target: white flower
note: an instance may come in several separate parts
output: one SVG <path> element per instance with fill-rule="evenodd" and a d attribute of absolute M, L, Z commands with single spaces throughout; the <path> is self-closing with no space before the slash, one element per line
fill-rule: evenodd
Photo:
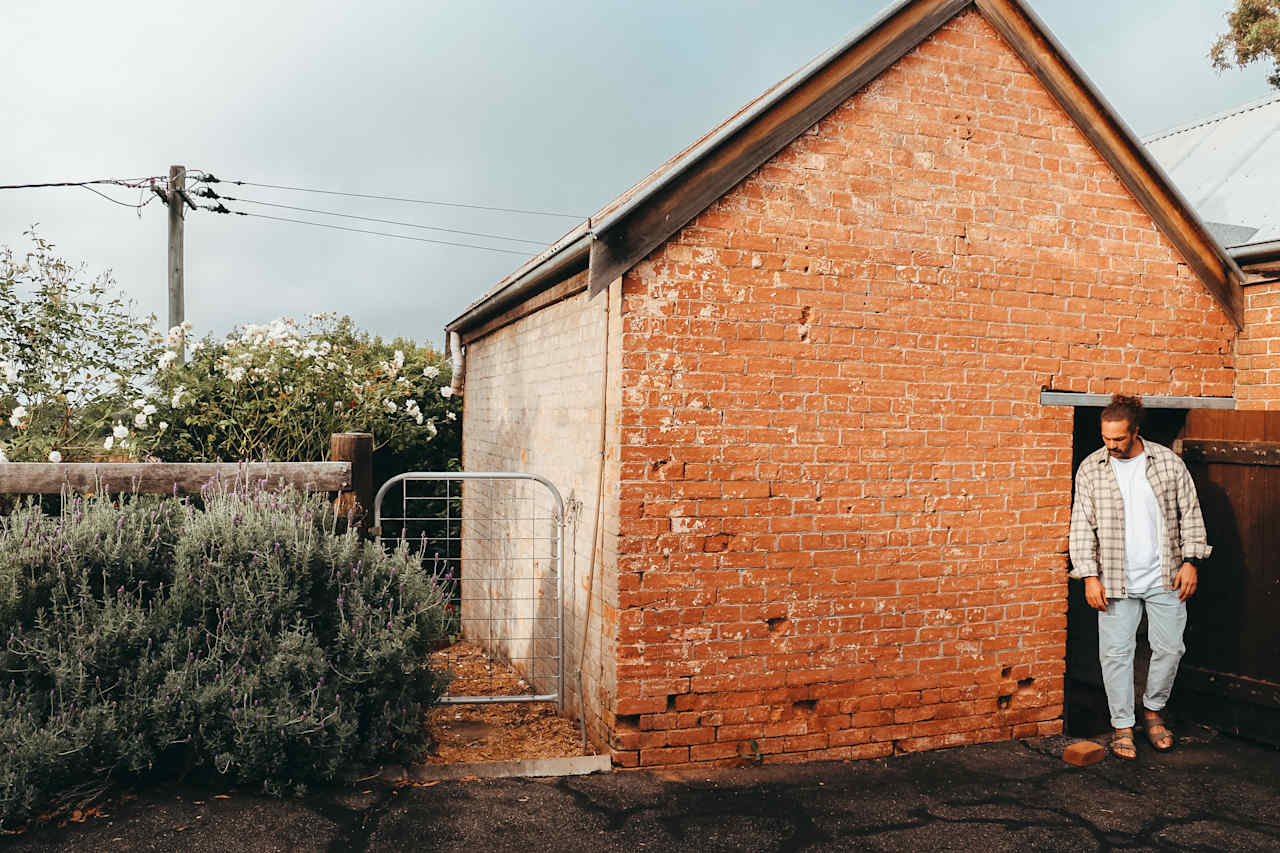
<path fill-rule="evenodd" d="M 159 430 L 162 434 L 170 425 L 165 421 L 160 421 L 158 425 Z"/>
<path fill-rule="evenodd" d="M 393 365 L 397 371 L 403 367 L 404 361 L 404 354 L 402 350 L 395 350 L 393 356 Z"/>
<path fill-rule="evenodd" d="M 446 413 L 447 419 L 451 421 L 456 421 L 456 415 L 452 410 Z"/>
<path fill-rule="evenodd" d="M 436 437 L 438 433 L 437 428 L 433 420 L 432 421 L 428 421 L 426 425 L 429 431 L 432 438 Z"/>
<path fill-rule="evenodd" d="M 23 424 L 23 422 L 29 412 L 24 405 L 20 405 L 14 408 L 9 419 L 9 423 L 15 428 L 20 428 Z"/>
<path fill-rule="evenodd" d="M 143 399 L 137 399 L 132 404 L 135 409 L 142 410 L 146 404 L 146 401 Z"/>
<path fill-rule="evenodd" d="M 384 401 L 384 405 L 389 412 L 393 412 L 397 411 L 397 404 L 392 400 L 388 399 Z"/>
<path fill-rule="evenodd" d="M 185 394 L 185 387 L 180 385 L 175 390 L 171 399 L 171 406 L 174 408 L 178 408 L 182 405 L 182 401 Z"/>
<path fill-rule="evenodd" d="M 158 368 L 161 370 L 166 370 L 177 360 L 177 353 L 171 350 L 166 350 L 160 357 L 158 361 Z"/>
<path fill-rule="evenodd" d="M 449 386 L 442 386 L 439 391 L 440 395 L 445 398 L 449 398 L 454 394 L 453 389 Z"/>
<path fill-rule="evenodd" d="M 142 413 L 147 416 L 153 415 L 157 410 L 153 404 L 147 403 L 142 407 Z"/>
<path fill-rule="evenodd" d="M 104 449 L 109 450 L 113 449 L 114 441 L 114 436 L 107 436 L 104 441 L 103 445 Z"/>
<path fill-rule="evenodd" d="M 129 434 L 129 429 L 125 426 L 119 423 L 116 423 L 112 431 L 114 438 L 119 439 L 125 439 Z"/>
<path fill-rule="evenodd" d="M 60 463 L 62 460 L 62 454 L 58 451 L 54 450 L 49 453 L 48 457 L 48 461 L 52 463 Z"/>
<path fill-rule="evenodd" d="M 440 373 L 439 368 L 428 364 L 423 370 L 423 375 L 428 378 L 436 378 Z"/>
<path fill-rule="evenodd" d="M 192 330 L 192 324 L 188 321 L 183 321 L 178 327 L 184 332 L 188 332 Z"/>
<path fill-rule="evenodd" d="M 145 428 L 148 422 L 146 414 L 139 412 L 134 418 L 135 427 L 140 428 Z"/>
<path fill-rule="evenodd" d="M 227 371 L 227 377 L 232 383 L 237 383 L 243 380 L 245 375 L 245 368 L 237 366 Z"/>
<path fill-rule="evenodd" d="M 4 374 L 5 382 L 9 384 L 13 384 L 17 382 L 19 377 L 19 372 L 15 363 L 7 362 L 0 362 L 0 369 Z"/>
<path fill-rule="evenodd" d="M 424 417 L 420 411 L 414 413 L 414 419 L 416 424 L 420 425 L 423 423 Z"/>

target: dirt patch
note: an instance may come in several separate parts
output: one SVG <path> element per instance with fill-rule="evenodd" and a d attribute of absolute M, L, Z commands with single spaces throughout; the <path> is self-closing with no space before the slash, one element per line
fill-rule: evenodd
<path fill-rule="evenodd" d="M 575 722 L 558 716 L 554 703 L 512 703 L 475 705 L 440 705 L 428 715 L 428 728 L 433 739 L 426 762 L 432 764 L 514 760 L 579 756 L 587 754 L 583 749 L 580 729 Z M 490 659 L 478 646 L 463 641 L 433 654 L 434 664 L 454 675 L 448 693 L 452 695 L 519 695 L 531 692 L 531 688 L 511 666 Z"/>

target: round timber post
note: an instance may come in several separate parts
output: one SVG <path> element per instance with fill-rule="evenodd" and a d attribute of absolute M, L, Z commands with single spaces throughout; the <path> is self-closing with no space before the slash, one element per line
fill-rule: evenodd
<path fill-rule="evenodd" d="M 339 516 L 357 524 L 362 536 L 369 538 L 377 533 L 368 529 L 372 518 L 373 484 L 372 462 L 373 438 L 371 433 L 353 432 L 332 434 L 328 461 L 351 462 L 351 476 L 348 488 L 339 494 L 334 506 Z"/>

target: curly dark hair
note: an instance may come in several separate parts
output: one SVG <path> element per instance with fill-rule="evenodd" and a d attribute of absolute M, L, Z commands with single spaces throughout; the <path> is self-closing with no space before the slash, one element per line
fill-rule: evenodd
<path fill-rule="evenodd" d="M 1131 431 L 1139 429 L 1144 419 L 1145 409 L 1140 397 L 1114 394 L 1110 403 L 1101 412 L 1100 421 L 1126 421 Z"/>

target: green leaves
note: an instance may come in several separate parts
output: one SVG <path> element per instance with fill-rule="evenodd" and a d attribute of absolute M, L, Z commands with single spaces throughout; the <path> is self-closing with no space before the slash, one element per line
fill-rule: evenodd
<path fill-rule="evenodd" d="M 82 267 L 74 267 L 54 254 L 54 246 L 30 230 L 31 249 L 21 256 L 8 247 L 0 249 L 0 450 L 12 461 L 45 461 L 57 449 L 65 462 L 100 455 L 102 436 L 130 399 L 139 395 L 159 353 L 159 346 L 149 340 L 150 323 L 133 316 L 131 305 L 112 295 L 114 284 L 108 272 L 88 280 Z"/>
<path fill-rule="evenodd" d="M 333 432 L 372 431 L 376 447 L 413 458 L 397 460 L 443 469 L 456 454 L 454 445 L 433 451 L 443 433 L 445 441 L 456 440 L 460 401 L 441 394 L 451 375 L 445 358 L 429 348 L 399 339 L 388 344 L 355 329 L 349 319 L 317 314 L 302 323 L 284 318 L 265 326 L 246 326 L 219 343 L 207 338 L 194 349 L 189 363 L 163 368 L 157 375 L 157 413 L 152 421 L 170 425 L 163 433 L 138 437 L 147 451 L 165 459 L 190 461 L 233 460 L 316 460 L 325 458 Z"/>
<path fill-rule="evenodd" d="M 1280 89 L 1280 0 L 1237 0 L 1235 7 L 1228 15 L 1228 30 L 1215 41 L 1210 50 L 1210 58 L 1214 67 L 1220 70 L 1227 70 L 1233 65 L 1243 67 L 1257 60 L 1270 58 L 1275 67 L 1267 82 L 1274 87 Z"/>
<path fill-rule="evenodd" d="M 443 678 L 429 669 L 430 651 L 444 621 L 445 593 L 414 556 L 403 550 L 390 555 L 352 534 L 334 535 L 332 513 L 321 498 L 254 491 L 206 494 L 203 508 L 174 498 L 71 498 L 59 518 L 48 518 L 28 504 L 0 522 L 0 670 L 0 827 L 9 827 L 78 785 L 131 777 L 166 778 L 186 773 L 283 793 L 332 778 L 352 762 L 416 756 L 425 745 L 424 715 L 443 691 Z"/>

